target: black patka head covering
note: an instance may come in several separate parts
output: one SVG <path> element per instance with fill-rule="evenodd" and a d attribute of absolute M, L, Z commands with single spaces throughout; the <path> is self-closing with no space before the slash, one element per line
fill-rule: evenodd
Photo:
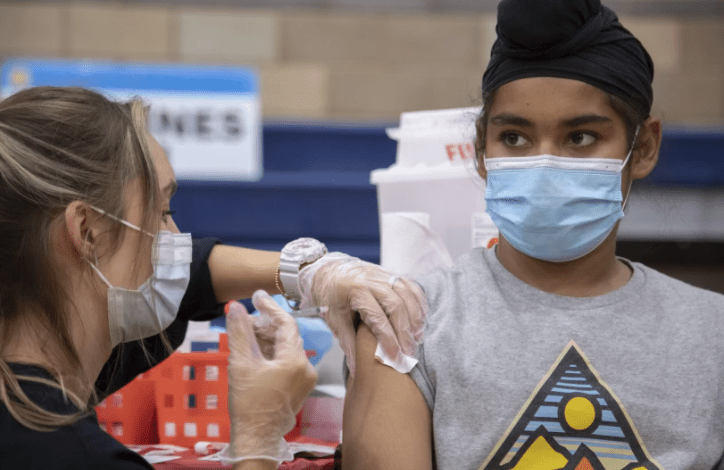
<path fill-rule="evenodd" d="M 484 94 L 516 79 L 542 76 L 575 79 L 588 83 L 621 98 L 634 107 L 642 118 L 649 117 L 653 98 L 652 84 L 654 68 L 651 58 L 641 43 L 626 29 L 621 25 L 615 13 L 597 0 L 502 0 L 498 6 L 497 39 L 492 47 L 491 58 L 483 77 L 482 89 Z"/>

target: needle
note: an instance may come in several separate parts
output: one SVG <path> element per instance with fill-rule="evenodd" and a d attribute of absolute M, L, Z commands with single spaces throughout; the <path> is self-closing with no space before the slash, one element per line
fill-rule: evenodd
<path fill-rule="evenodd" d="M 326 313 L 328 311 L 328 307 L 324 306 L 319 307 L 311 308 L 299 310 L 292 310 L 291 315 L 296 318 L 315 318 L 320 317 L 322 313 Z M 262 314 L 254 317 L 255 326 L 258 328 L 268 328 L 272 323 L 272 321 L 267 314 Z"/>
<path fill-rule="evenodd" d="M 293 310 L 291 313 L 292 316 L 300 318 L 307 318 L 320 317 L 324 313 L 328 312 L 328 307 L 324 306 L 319 307 L 311 308 L 299 310 Z"/>

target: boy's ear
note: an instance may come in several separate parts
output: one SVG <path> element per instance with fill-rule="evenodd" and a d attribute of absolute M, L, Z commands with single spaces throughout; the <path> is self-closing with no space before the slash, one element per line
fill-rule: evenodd
<path fill-rule="evenodd" d="M 632 156 L 631 174 L 631 179 L 642 179 L 649 175 L 656 165 L 658 161 L 662 137 L 661 121 L 650 116 L 643 124 L 643 133 L 638 140 L 638 148 Z"/>
<path fill-rule="evenodd" d="M 474 143 L 477 171 L 483 180 L 487 180 L 487 172 L 484 163 L 484 156 L 485 152 L 487 131 L 481 115 L 475 122 L 476 130 L 476 137 Z"/>

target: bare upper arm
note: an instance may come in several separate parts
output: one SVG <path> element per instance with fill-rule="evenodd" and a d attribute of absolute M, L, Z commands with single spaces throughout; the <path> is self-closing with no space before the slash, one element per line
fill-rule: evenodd
<path fill-rule="evenodd" d="M 432 469 L 432 446 L 431 413 L 418 387 L 409 375 L 400 373 L 376 360 L 374 356 L 377 340 L 365 325 L 361 324 L 357 333 L 356 374 L 348 380 L 344 411 L 343 438 L 343 470 L 370 469 L 421 470 Z"/>

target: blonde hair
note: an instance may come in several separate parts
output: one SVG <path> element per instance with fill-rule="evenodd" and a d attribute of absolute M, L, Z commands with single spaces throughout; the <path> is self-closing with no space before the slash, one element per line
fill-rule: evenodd
<path fill-rule="evenodd" d="M 140 99 L 118 104 L 95 92 L 80 88 L 38 87 L 21 91 L 0 102 L 0 333 L 0 398 L 14 418 L 25 427 L 45 432 L 69 424 L 90 413 L 92 403 L 97 401 L 93 384 L 95 380 L 84 373 L 80 358 L 72 340 L 68 318 L 73 301 L 60 282 L 62 274 L 54 268 L 50 235 L 53 224 L 61 222 L 66 208 L 72 201 L 83 201 L 123 219 L 123 190 L 128 181 L 139 178 L 146 202 L 143 217 L 143 227 L 151 227 L 160 200 L 156 174 L 150 150 L 146 118 L 148 109 Z M 3 357 L 3 346 L 30 317 L 48 330 L 36 334 L 48 334 L 51 344 L 58 347 L 70 369 L 79 372 L 76 376 L 65 376 L 57 370 L 51 371 L 56 380 L 16 375 Z M 18 380 L 38 382 L 60 388 L 80 411 L 72 416 L 47 411 L 30 400 L 22 390 Z M 68 390 L 65 384 L 78 379 L 92 390 L 91 399 L 86 402 Z M 123 225 L 113 224 L 109 233 L 112 252 L 122 243 Z M 49 343 L 44 336 L 42 344 Z"/>

